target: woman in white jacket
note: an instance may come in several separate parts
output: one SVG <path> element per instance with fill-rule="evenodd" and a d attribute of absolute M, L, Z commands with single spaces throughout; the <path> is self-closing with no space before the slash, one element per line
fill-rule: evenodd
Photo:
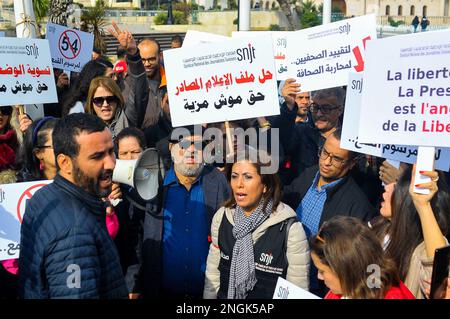
<path fill-rule="evenodd" d="M 204 294 L 204 298 L 237 299 L 272 298 L 278 277 L 282 277 L 304 289 L 308 289 L 310 256 L 307 239 L 302 226 L 298 221 L 295 212 L 288 206 L 280 202 L 281 192 L 280 182 L 275 172 L 268 172 L 269 166 L 267 158 L 267 154 L 247 147 L 242 154 L 238 154 L 237 159 L 227 172 L 233 193 L 231 197 L 225 204 L 214 216 L 211 227 L 212 240 L 207 261 Z"/>

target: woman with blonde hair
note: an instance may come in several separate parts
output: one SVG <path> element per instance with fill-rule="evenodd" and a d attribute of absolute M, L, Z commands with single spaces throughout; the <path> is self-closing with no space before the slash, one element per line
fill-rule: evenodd
<path fill-rule="evenodd" d="M 105 122 L 105 123 L 111 131 L 114 139 L 120 132 L 123 129 L 130 126 L 139 126 L 139 118 L 143 118 L 143 114 L 140 114 L 140 110 L 135 105 L 135 103 L 129 103 L 129 107 L 127 107 L 119 87 L 110 77 L 97 77 L 91 82 L 88 93 L 87 101 L 85 107 L 85 112 L 96 115 Z"/>

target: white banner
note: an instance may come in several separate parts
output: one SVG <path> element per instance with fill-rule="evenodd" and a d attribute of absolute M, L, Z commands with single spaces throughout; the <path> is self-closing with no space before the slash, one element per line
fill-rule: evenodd
<path fill-rule="evenodd" d="M 286 80 L 288 74 L 288 68 L 289 66 L 287 62 L 288 42 L 288 34 L 291 32 L 285 31 L 240 31 L 238 32 L 233 32 L 231 37 L 245 37 L 249 38 L 255 36 L 264 36 L 266 39 L 271 38 L 273 43 L 274 56 L 276 72 L 276 76 L 277 80 Z"/>
<path fill-rule="evenodd" d="M 279 276 L 278 279 L 274 294 L 272 299 L 321 299 L 321 298 L 297 286 Z"/>
<path fill-rule="evenodd" d="M 450 91 L 450 30 L 443 31 L 425 32 L 382 39 L 368 43 L 366 55 L 366 69 L 364 77 L 364 87 L 362 93 L 362 102 L 361 119 L 366 124 L 360 126 L 359 137 L 362 142 L 373 143 L 387 143 L 426 146 L 450 146 L 450 105 L 449 101 Z"/>
<path fill-rule="evenodd" d="M 361 124 L 360 120 L 363 80 L 363 73 L 350 73 L 349 78 L 349 82 L 347 86 L 347 92 L 343 123 L 342 127 L 341 148 L 361 153 L 412 164 L 416 163 L 417 159 L 417 146 L 410 146 L 390 144 L 370 143 L 361 143 L 358 139 L 358 131 Z M 436 148 L 435 157 L 435 168 L 444 171 L 448 171 L 450 167 L 450 148 Z M 363 126 L 368 122 L 361 119 Z"/>
<path fill-rule="evenodd" d="M 197 45 L 195 50 L 189 47 L 165 51 L 164 56 L 167 78 L 167 84 L 172 123 L 174 127 L 186 125 L 219 122 L 274 115 L 279 114 L 279 108 L 272 43 L 259 37 L 248 39 L 233 39 L 219 43 L 201 44 Z"/>
<path fill-rule="evenodd" d="M 225 41 L 230 39 L 230 38 L 222 35 L 192 30 L 188 30 L 184 38 L 183 42 L 182 47 L 194 46 L 198 44 L 211 43 Z"/>
<path fill-rule="evenodd" d="M 4 37 L 0 39 L 0 105 L 30 104 L 58 102 L 54 77 L 50 55 L 49 45 L 47 40 Z"/>
<path fill-rule="evenodd" d="M 296 78 L 299 84 L 300 82 L 302 91 L 310 91 L 346 85 L 348 81 L 348 74 L 351 72 L 360 72 L 364 71 L 364 50 L 366 43 L 370 40 L 376 39 L 376 19 L 375 15 L 368 15 L 344 20 L 299 31 L 289 33 L 288 38 L 287 64 L 289 65 L 285 78 Z"/>
<path fill-rule="evenodd" d="M 52 182 L 52 180 L 45 180 L 41 181 L 29 182 L 22 183 L 8 184 L 0 185 L 0 260 L 19 258 L 20 229 L 26 205 L 27 200 L 31 198 L 36 191 L 42 187 Z"/>
<path fill-rule="evenodd" d="M 94 35 L 90 33 L 84 32 L 74 29 L 70 29 L 66 27 L 51 23 L 48 23 L 46 37 L 49 40 L 53 67 L 74 72 L 80 72 L 84 65 L 91 60 L 92 56 L 94 37 Z"/>

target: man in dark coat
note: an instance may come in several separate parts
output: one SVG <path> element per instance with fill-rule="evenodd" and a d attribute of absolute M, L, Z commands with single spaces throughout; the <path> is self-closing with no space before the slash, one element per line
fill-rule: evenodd
<path fill-rule="evenodd" d="M 214 167 L 203 164 L 203 156 L 202 129 L 196 130 L 192 126 L 181 132 L 181 137 L 175 128 L 169 139 L 170 152 L 173 160 L 173 166 L 166 174 L 155 201 L 147 205 L 144 226 L 142 277 L 143 298 L 164 297 L 175 297 L 182 298 L 187 297 L 202 298 L 207 255 L 209 250 L 211 222 L 214 214 L 230 196 L 230 190 L 225 176 Z"/>
<path fill-rule="evenodd" d="M 127 292 L 116 248 L 107 231 L 105 222 L 106 204 L 100 199 L 109 195 L 111 191 L 113 170 L 115 166 L 114 147 L 110 131 L 97 116 L 80 113 L 75 113 L 61 119 L 53 131 L 53 146 L 56 159 L 57 174 L 53 182 L 37 191 L 33 197 L 28 201 L 21 229 L 19 268 L 19 293 L 22 298 L 40 299 L 57 298 L 127 298 Z"/>

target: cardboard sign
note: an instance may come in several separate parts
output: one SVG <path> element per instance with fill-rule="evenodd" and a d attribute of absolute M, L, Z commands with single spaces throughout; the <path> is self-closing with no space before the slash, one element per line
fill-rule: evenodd
<path fill-rule="evenodd" d="M 49 40 L 53 67 L 74 72 L 80 72 L 84 65 L 91 60 L 94 40 L 94 35 L 90 33 L 84 32 L 74 29 L 72 29 L 52 23 L 48 23 L 46 37 Z"/>
<path fill-rule="evenodd" d="M 298 83 L 302 84 L 301 91 L 310 91 L 345 85 L 348 83 L 348 74 L 351 72 L 360 72 L 364 71 L 364 49 L 366 44 L 370 40 L 376 39 L 376 20 L 375 15 L 368 15 L 340 21 L 290 33 L 288 35 L 288 48 L 287 57 L 288 69 L 286 74 L 286 78 L 296 78 Z"/>
<path fill-rule="evenodd" d="M 360 125 L 366 125 L 367 122 L 360 118 L 363 83 L 363 73 L 351 73 L 348 80 L 346 100 L 342 129 L 341 144 L 341 148 L 356 152 L 384 158 L 411 164 L 416 164 L 418 152 L 416 146 L 411 146 L 391 144 L 371 143 L 360 143 L 358 133 Z M 436 148 L 435 153 L 435 168 L 441 170 L 448 171 L 450 167 L 450 148 Z"/>
<path fill-rule="evenodd" d="M 435 146 L 446 147 L 450 146 L 450 105 L 449 101 L 450 91 L 450 68 L 448 64 L 450 57 L 450 31 L 425 32 L 382 39 L 368 43 L 366 55 L 366 67 L 362 97 L 361 121 L 366 124 L 360 126 L 359 135 L 361 142 L 368 143 L 388 143 L 421 146 Z"/>
<path fill-rule="evenodd" d="M 283 277 L 278 277 L 277 285 L 276 285 L 274 294 L 272 299 L 321 299 L 321 298 L 301 288 L 282 278 Z"/>
<path fill-rule="evenodd" d="M 42 180 L 44 181 L 29 182 L 0 185 L 0 260 L 19 258 L 19 246 L 20 240 L 20 228 L 25 210 L 27 200 L 31 198 L 36 191 L 42 187 L 52 182 L 52 180 Z"/>
<path fill-rule="evenodd" d="M 174 127 L 186 125 L 227 121 L 279 114 L 279 106 L 273 54 L 272 43 L 259 37 L 247 39 L 234 39 L 219 43 L 199 44 L 194 51 L 189 47 L 165 51 L 164 56 L 167 78 L 167 83 L 172 123 Z"/>
<path fill-rule="evenodd" d="M 248 38 L 256 36 L 262 36 L 266 38 L 264 39 L 272 38 L 276 71 L 276 76 L 277 80 L 286 80 L 289 66 L 287 62 L 288 42 L 288 34 L 291 32 L 281 31 L 241 31 L 237 32 L 233 32 L 232 35 L 233 38 L 238 37 L 246 37 Z"/>
<path fill-rule="evenodd" d="M 53 71 L 51 61 L 48 40 L 4 37 L 0 39 L 0 105 L 32 104 L 43 103 L 53 103 L 58 101 Z"/>

